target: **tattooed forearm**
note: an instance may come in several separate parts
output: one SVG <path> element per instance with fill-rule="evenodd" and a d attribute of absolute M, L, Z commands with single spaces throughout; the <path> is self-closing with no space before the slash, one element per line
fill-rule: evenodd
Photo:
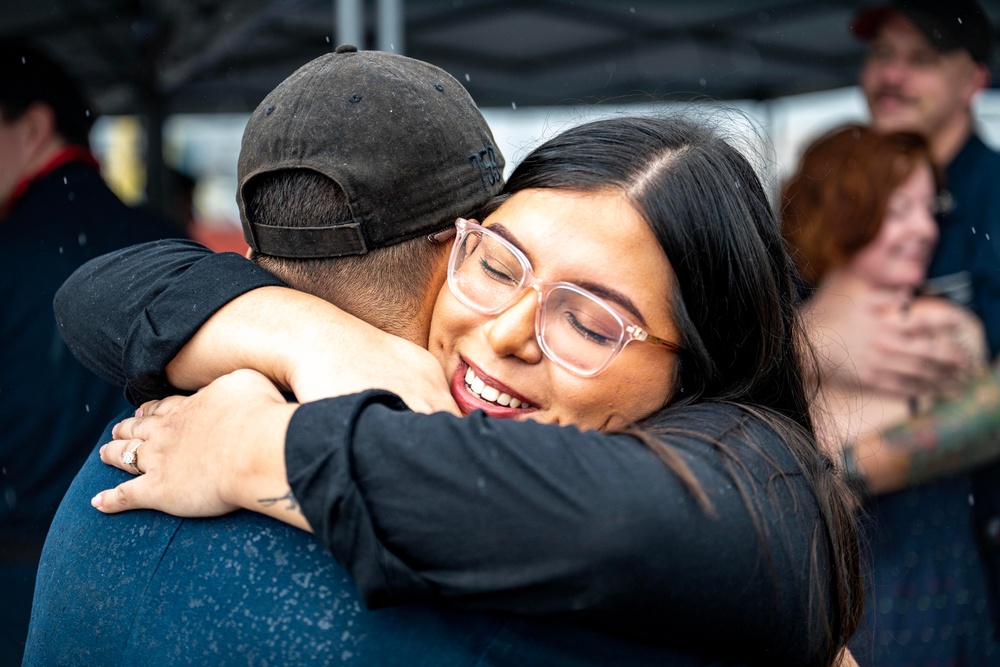
<path fill-rule="evenodd" d="M 910 485 L 951 474 L 969 470 L 985 462 L 1000 458 L 1000 370 L 995 370 L 968 387 L 958 399 L 940 404 L 928 413 L 891 429 L 882 435 L 882 443 L 887 449 L 907 453 L 906 482 Z"/>
<path fill-rule="evenodd" d="M 283 501 L 287 502 L 287 504 L 283 509 L 290 511 L 299 511 L 299 505 L 292 491 L 290 490 L 283 496 L 272 498 L 261 498 L 257 501 L 261 506 L 266 508 L 271 507 Z"/>

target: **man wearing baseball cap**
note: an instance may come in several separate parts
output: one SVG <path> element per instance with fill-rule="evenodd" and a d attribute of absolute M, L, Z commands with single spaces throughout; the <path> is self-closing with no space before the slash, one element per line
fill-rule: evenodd
<path fill-rule="evenodd" d="M 868 504 L 872 580 L 866 603 L 866 619 L 852 641 L 852 650 L 860 664 L 897 665 L 992 665 L 1000 663 L 997 604 L 1000 579 L 1000 467 L 975 468 L 981 461 L 1000 456 L 1000 437 L 951 441 L 925 418 L 919 427 L 907 424 L 893 431 L 894 447 L 904 442 L 915 454 L 910 488 L 878 496 Z M 952 207 L 938 217 L 940 237 L 928 276 L 961 276 L 971 284 L 971 307 L 984 323 L 992 358 L 1000 352 L 1000 157 L 976 135 L 971 107 L 978 92 L 989 85 L 993 33 L 988 16 L 974 0 L 899 0 L 858 12 L 850 29 L 869 45 L 859 81 L 876 128 L 888 131 L 913 130 L 928 137 L 934 158 L 944 169 Z M 868 360 L 856 369 L 862 381 L 885 393 L 915 393 L 953 370 L 945 341 L 928 348 L 921 336 L 900 329 L 891 321 L 854 322 L 856 330 L 865 330 L 870 354 L 856 353 L 855 361 Z M 942 405 L 935 414 L 944 420 L 963 413 L 968 421 L 1000 409 L 992 395 L 1000 373 L 995 373 L 966 395 L 966 404 Z M 984 448 L 997 449 L 996 455 L 984 455 Z"/>
<path fill-rule="evenodd" d="M 429 242 L 428 235 L 452 227 L 456 216 L 471 215 L 501 190 L 503 162 L 489 128 L 465 89 L 445 71 L 417 60 L 344 46 L 301 67 L 266 97 L 247 121 L 239 158 L 237 198 L 246 240 L 256 261 L 294 288 L 326 298 L 371 323 L 365 343 L 373 347 L 383 344 L 420 353 L 400 365 L 416 378 L 412 364 L 438 364 L 421 349 L 448 244 Z M 89 496 L 106 486 L 109 469 L 94 454 L 87 461 L 60 506 L 47 539 L 38 580 L 25 664 L 170 664 L 180 651 L 197 664 L 225 664 L 234 648 L 244 645 L 248 658 L 275 664 L 322 664 L 332 656 L 352 655 L 361 664 L 381 664 L 392 647 L 384 640 L 396 639 L 400 649 L 435 655 L 445 663 L 465 645 L 449 648 L 448 636 L 433 637 L 448 613 L 401 611 L 375 615 L 364 611 L 349 579 L 308 535 L 242 514 L 217 521 L 179 520 L 158 512 L 111 520 L 89 507 Z M 193 257 L 203 259 L 196 269 L 212 276 L 220 266 L 246 264 L 237 254 L 213 254 L 195 243 L 179 243 L 178 265 Z M 136 270 L 134 282 L 116 288 L 144 290 L 144 252 L 156 252 L 159 244 L 148 244 L 126 254 Z M 446 627 L 477 637 L 475 620 L 448 619 Z M 273 631 L 276 622 L 299 630 Z M 78 299 L 71 307 L 87 309 L 86 299 Z M 284 576 L 301 576 L 296 587 Z M 128 386 L 128 394 L 149 389 Z"/>
<path fill-rule="evenodd" d="M 60 506 L 43 554 L 24 664 L 329 664 L 337 660 L 357 665 L 597 665 L 703 664 L 698 655 L 618 638 L 568 624 L 413 605 L 370 612 L 346 572 L 307 533 L 245 511 L 213 519 L 183 519 L 147 510 L 112 517 L 93 510 L 88 503 L 94 493 L 121 483 L 122 472 L 102 464 L 95 452 L 82 469 Z M 501 190 L 503 160 L 482 117 L 461 85 L 440 69 L 408 58 L 345 46 L 302 67 L 266 97 L 248 121 L 240 154 L 238 200 L 246 239 L 257 262 L 295 288 L 326 298 L 378 327 L 414 342 L 412 364 L 438 363 L 418 346 L 426 343 L 430 307 L 444 278 L 440 273 L 448 246 L 428 238 L 452 226 L 455 217 L 475 212 Z M 165 294 L 156 308 L 189 310 L 214 288 L 199 277 L 225 275 L 226 286 L 213 291 L 230 296 L 248 263 L 234 254 L 213 254 L 191 242 L 171 251 L 177 270 L 173 286 L 188 285 L 200 298 L 185 298 L 184 288 Z M 95 321 L 124 314 L 95 312 L 86 290 L 102 290 L 99 278 L 108 262 L 133 277 L 113 284 L 127 303 L 129 291 L 149 289 L 145 271 L 164 246 L 148 244 L 89 265 L 61 290 L 57 308 L 83 309 Z M 522 610 L 537 613 L 582 604 L 576 593 L 568 602 L 549 592 Z M 377 345 L 409 345 L 370 326 L 360 354 L 368 359 Z M 126 387 L 133 399 L 168 388 L 151 376 Z M 373 373 L 420 377 L 409 362 L 374 369 Z M 156 336 L 170 340 L 177 318 L 166 312 Z M 245 313 L 279 327 L 285 324 L 280 312 Z M 157 345 L 164 364 L 178 352 L 168 345 Z M 429 394 L 415 385 L 407 402 Z M 489 580 L 468 583 L 489 593 Z M 438 365 L 443 395 L 449 395 Z M 133 466 L 143 456 L 133 449 Z"/>

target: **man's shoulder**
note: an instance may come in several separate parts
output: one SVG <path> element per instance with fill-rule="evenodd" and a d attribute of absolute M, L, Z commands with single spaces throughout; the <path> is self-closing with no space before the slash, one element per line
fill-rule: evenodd
<path fill-rule="evenodd" d="M 185 232 L 165 218 L 142 206 L 131 206 L 122 201 L 94 167 L 82 163 L 69 163 L 53 170 L 31 184 L 5 223 L 6 235 L 15 240 L 74 241 L 65 244 L 67 252 L 77 251 L 92 256 L 137 243 L 164 238 L 186 238 Z"/>
<path fill-rule="evenodd" d="M 130 478 L 126 473 L 101 463 L 95 448 L 68 489 L 53 520 L 44 547 L 38 571 L 25 665 L 64 664 L 101 664 L 120 660 L 130 624 L 160 561 L 182 520 L 165 514 L 143 511 L 106 516 L 90 506 L 90 499 L 99 491 L 113 487 Z M 108 431 L 99 442 L 108 442 Z"/>
<path fill-rule="evenodd" d="M 1000 153 L 989 145 L 977 134 L 972 134 L 959 152 L 947 167 L 948 183 L 949 189 L 961 189 L 964 181 L 971 180 L 978 183 L 989 183 L 989 192 L 1000 196 L 995 186 L 995 178 L 1000 175 Z"/>

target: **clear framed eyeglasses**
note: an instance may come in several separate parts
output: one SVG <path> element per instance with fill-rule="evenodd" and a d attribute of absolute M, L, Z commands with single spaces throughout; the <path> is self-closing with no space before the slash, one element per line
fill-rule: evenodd
<path fill-rule="evenodd" d="M 448 285 L 455 297 L 470 309 L 482 314 L 493 315 L 504 311 L 520 300 L 529 288 L 537 291 L 539 302 L 536 308 L 535 331 L 537 341 L 543 353 L 550 359 L 578 376 L 591 377 L 603 371 L 630 342 L 643 342 L 659 345 L 678 353 L 682 349 L 678 344 L 650 335 L 629 316 L 602 298 L 573 283 L 540 281 L 535 277 L 527 257 L 504 237 L 473 221 L 457 218 L 457 231 L 448 266 Z"/>

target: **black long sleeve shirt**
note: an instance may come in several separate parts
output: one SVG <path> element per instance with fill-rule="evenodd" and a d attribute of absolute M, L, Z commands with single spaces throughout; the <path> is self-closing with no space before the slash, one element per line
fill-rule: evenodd
<path fill-rule="evenodd" d="M 829 613 L 829 541 L 820 538 L 812 554 L 810 537 L 823 533 L 816 502 L 787 444 L 765 424 L 733 405 L 706 403 L 676 410 L 659 424 L 672 432 L 658 437 L 688 465 L 711 502 L 711 512 L 701 506 L 677 476 L 650 449 L 631 436 L 493 419 L 478 413 L 465 417 L 414 414 L 392 393 L 374 391 L 301 405 L 286 434 L 285 453 L 290 485 L 318 539 L 351 574 L 370 607 L 434 599 L 471 609 L 571 617 L 650 641 L 776 664 L 814 664 L 821 638 L 809 620 Z M 252 288 L 282 283 L 238 254 L 214 254 L 191 242 L 148 243 L 95 259 L 77 271 L 56 295 L 55 308 L 62 333 L 74 354 L 99 375 L 124 386 L 134 403 L 172 393 L 162 369 L 216 309 Z M 811 589 L 810 562 L 815 557 L 820 576 L 816 590 Z"/>

